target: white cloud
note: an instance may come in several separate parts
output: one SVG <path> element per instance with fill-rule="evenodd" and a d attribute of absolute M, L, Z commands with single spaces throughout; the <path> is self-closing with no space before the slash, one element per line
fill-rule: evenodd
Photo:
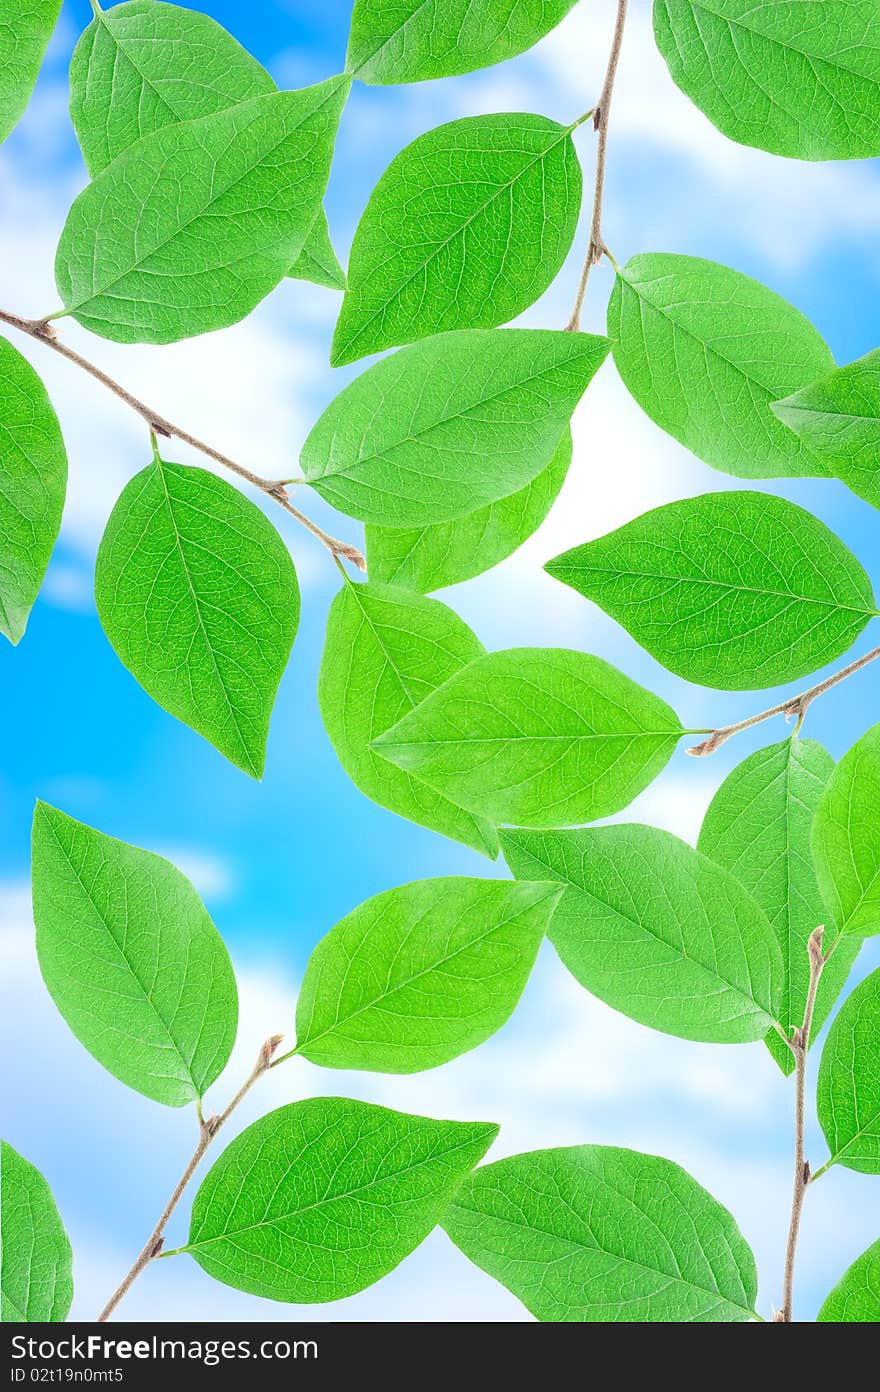
<path fill-rule="evenodd" d="M 160 846 L 150 847 L 175 865 L 191 882 L 202 897 L 214 901 L 226 901 L 234 895 L 236 888 L 236 878 L 232 865 L 227 860 L 199 849 L 186 846 Z"/>
<path fill-rule="evenodd" d="M 771 265 L 785 271 L 804 267 L 833 245 L 864 235 L 874 237 L 880 216 L 880 184 L 868 162 L 813 164 L 780 158 L 733 143 L 719 132 L 674 84 L 654 41 L 650 5 L 631 6 L 614 97 L 608 235 L 613 248 L 618 234 L 623 242 L 619 255 L 666 246 L 683 235 L 683 204 L 686 200 L 684 234 L 694 239 L 703 231 L 712 238 L 726 222 L 733 234 L 755 249 Z M 569 95 L 571 118 L 597 97 L 608 49 L 607 37 L 593 7 L 578 6 L 533 54 L 536 95 L 550 91 Z M 640 191 L 629 192 L 614 169 L 634 157 L 646 163 L 658 160 L 656 206 L 647 214 L 640 204 L 637 228 L 632 225 L 632 206 Z M 681 174 L 691 171 L 695 182 L 685 195 Z M 708 240 L 704 254 L 714 256 Z M 585 148 L 584 161 L 588 168 L 590 157 Z M 615 199 L 622 213 L 615 214 Z"/>

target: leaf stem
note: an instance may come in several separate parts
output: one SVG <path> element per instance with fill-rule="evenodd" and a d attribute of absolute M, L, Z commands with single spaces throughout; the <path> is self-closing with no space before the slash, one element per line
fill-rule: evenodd
<path fill-rule="evenodd" d="M 711 755 L 730 737 L 778 715 L 783 715 L 789 720 L 796 717 L 795 736 L 799 733 L 807 710 L 813 701 L 871 663 L 880 656 L 880 645 L 830 676 L 798 695 L 789 698 L 761 712 L 727 726 L 714 729 L 706 740 L 686 751 L 696 757 Z"/>
<path fill-rule="evenodd" d="M 811 1176 L 810 1166 L 804 1155 L 805 1101 L 807 1058 L 817 991 L 823 968 L 827 959 L 822 950 L 824 927 L 820 925 L 811 935 L 808 945 L 810 976 L 802 1026 L 794 1030 L 788 1042 L 795 1059 L 795 1121 L 793 1194 L 785 1259 L 782 1309 L 777 1314 L 775 1322 L 792 1322 L 793 1291 L 796 1254 L 803 1202 Z"/>
<path fill-rule="evenodd" d="M 817 1170 L 812 1173 L 810 1177 L 810 1184 L 814 1183 L 830 1170 L 835 1162 L 833 1157 L 827 1161 Z"/>
<path fill-rule="evenodd" d="M 198 1144 L 144 1246 L 133 1264 L 97 1317 L 97 1322 L 106 1322 L 138 1277 L 151 1261 L 162 1254 L 165 1227 L 207 1150 L 220 1130 L 254 1085 L 269 1069 L 273 1057 L 283 1036 L 272 1036 L 263 1044 L 253 1070 L 222 1113 L 204 1118 L 201 1111 L 201 1102 L 198 1103 L 199 1127 Z"/>
<path fill-rule="evenodd" d="M 42 343 L 98 381 L 144 420 L 152 435 L 178 439 L 211 459 L 272 499 L 323 544 L 333 557 L 347 560 L 361 570 L 367 570 L 363 554 L 352 545 L 332 537 L 291 503 L 284 482 L 262 477 L 171 422 L 131 393 L 102 369 L 65 344 L 47 320 L 28 320 L 0 308 L 0 321 Z"/>
<path fill-rule="evenodd" d="M 581 314 L 590 273 L 593 266 L 609 253 L 602 234 L 602 217 L 607 155 L 609 122 L 612 98 L 622 45 L 629 0 L 617 0 L 617 15 L 608 64 L 600 96 L 592 116 L 594 128 L 598 133 L 598 138 L 593 205 L 588 247 L 572 313 L 566 328 L 575 333 L 580 328 Z"/>

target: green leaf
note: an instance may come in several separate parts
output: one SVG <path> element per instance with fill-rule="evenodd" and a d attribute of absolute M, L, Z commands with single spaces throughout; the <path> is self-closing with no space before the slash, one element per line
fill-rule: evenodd
<path fill-rule="evenodd" d="M 499 846 L 495 825 L 466 811 L 412 775 L 396 768 L 373 751 L 370 744 L 446 680 L 484 652 L 481 643 L 461 618 L 440 602 L 387 586 L 347 583 L 335 598 L 328 619 L 325 648 L 318 683 L 318 701 L 325 727 L 341 765 L 358 788 L 375 802 L 404 817 L 472 847 L 495 859 Z"/>
<path fill-rule="evenodd" d="M 654 26 L 657 43 L 675 82 L 721 132 L 738 142 L 784 156 L 807 160 L 856 159 L 880 154 L 880 48 L 876 41 L 878 14 L 876 0 L 810 0 L 809 5 L 788 0 L 654 0 Z"/>
<path fill-rule="evenodd" d="M 339 77 L 302 91 L 271 93 L 208 116 L 158 129 L 121 153 L 74 201 L 60 239 L 56 261 L 56 280 L 66 311 L 86 327 L 116 341 L 166 343 L 239 322 L 278 284 L 300 253 L 319 210 L 328 175 L 336 128 L 350 80 Z"/>
<path fill-rule="evenodd" d="M 568 551 L 546 565 L 549 573 L 596 603 L 618 622 L 662 665 L 688 681 L 726 690 L 751 690 L 782 684 L 812 672 L 843 654 L 878 611 L 869 578 L 851 552 L 819 519 L 789 501 L 763 493 L 734 491 L 685 499 L 654 509 L 606 536 Z"/>
<path fill-rule="evenodd" d="M 873 350 L 864 357 L 832 372 L 820 381 L 807 386 L 785 399 L 770 404 L 774 413 L 832 473 L 857 494 L 876 507 L 880 507 L 880 350 Z"/>
<path fill-rule="evenodd" d="M 597 657 L 564 649 L 523 649 L 483 655 L 450 679 L 372 744 L 379 753 L 474 812 L 492 820 L 542 827 L 594 820 L 620 811 L 661 772 L 683 731 L 676 714 L 661 700 Z"/>
<path fill-rule="evenodd" d="M 747 479 L 825 475 L 824 465 L 772 414 L 770 404 L 828 373 L 835 366 L 829 349 L 811 323 L 783 299 L 759 283 L 731 269 L 697 258 L 665 254 L 636 255 L 617 276 L 608 309 L 608 331 L 614 342 L 614 360 L 627 389 L 652 420 L 710 466 Z"/>
<path fill-rule="evenodd" d="M 293 561 L 278 533 L 260 510 L 232 486 L 203 469 L 168 463 L 157 458 L 129 482 L 113 510 L 98 551 L 95 587 L 100 621 L 119 658 L 153 699 L 213 743 L 220 752 L 254 778 L 262 776 L 272 705 L 296 635 L 301 604 Z"/>
<path fill-rule="evenodd" d="M 320 942 L 310 958 L 297 1006 L 297 1052 L 316 1064 L 337 1068 L 369 1069 L 389 1073 L 410 1073 L 438 1066 L 483 1043 L 509 1019 L 523 991 L 561 890 L 555 884 L 510 882 L 461 878 L 443 878 L 413 882 L 372 897 L 349 914 Z"/>
<path fill-rule="evenodd" d="M 832 1025 L 823 1050 L 817 1085 L 817 1107 L 819 1120 L 831 1153 L 829 1164 L 838 1164 L 861 1173 L 880 1174 L 880 1071 L 877 1066 L 877 1042 L 880 1037 L 880 970 L 876 970 L 848 996 Z"/>
<path fill-rule="evenodd" d="M 67 457 L 58 421 L 41 380 L 27 361 L 4 339 L 0 337 L 0 631 L 15 645 L 24 634 L 28 617 L 44 577 L 61 522 L 67 479 Z"/>
<path fill-rule="evenodd" d="M 447 334 L 389 356 L 369 368 L 330 403 L 304 443 L 301 462 L 306 481 L 332 506 L 365 522 L 387 526 L 420 527 L 455 519 L 513 494 L 537 478 L 550 463 L 578 401 L 608 353 L 607 339 L 558 331 L 513 329 Z"/>
<path fill-rule="evenodd" d="M 851 1265 L 823 1303 L 817 1318 L 818 1322 L 867 1322 L 880 1323 L 880 1240 L 869 1248 Z"/>
<path fill-rule="evenodd" d="M 757 1280 L 754 1257 L 731 1215 L 678 1165 L 659 1157 L 607 1146 L 577 1146 L 520 1154 L 480 1168 L 463 1183 L 442 1223 L 448 1234 L 470 1260 L 513 1292 L 538 1320 L 557 1322 L 745 1322 L 754 1318 Z"/>
<path fill-rule="evenodd" d="M 215 114 L 236 104 L 277 91 L 271 76 L 230 34 L 206 14 L 153 0 L 129 0 L 106 10 L 98 11 L 76 45 L 70 67 L 70 106 L 72 122 L 90 175 L 94 178 L 120 154 L 142 137 L 170 125 Z"/>
<path fill-rule="evenodd" d="M 528 50 L 558 24 L 573 7 L 575 0 L 355 0 L 347 56 L 347 70 L 365 83 L 383 85 L 414 82 L 463 74 L 504 61 Z"/>
<path fill-rule="evenodd" d="M 509 113 L 463 118 L 419 136 L 393 160 L 374 190 L 357 228 L 350 256 L 347 289 L 333 340 L 331 363 L 337 367 L 378 351 L 449 330 L 498 326 L 514 318 L 537 300 L 554 280 L 572 244 L 580 210 L 582 177 L 569 128 L 537 115 Z"/>
<path fill-rule="evenodd" d="M 314 1098 L 277 1109 L 248 1127 L 223 1153 L 201 1185 L 194 1202 L 187 1250 L 207 1273 L 223 1283 L 265 1298 L 300 1303 L 331 1302 L 359 1292 L 390 1272 L 422 1242 L 440 1218 L 461 1181 L 483 1155 L 499 1130 L 496 1125 L 433 1120 L 343 1098 Z"/>
<path fill-rule="evenodd" d="M 562 960 L 581 985 L 608 1004 L 642 1024 L 683 1038 L 718 1043 L 744 1043 L 764 1037 L 778 1017 L 784 977 L 782 955 L 772 928 L 762 909 L 731 874 L 668 832 L 646 826 L 624 825 L 549 832 L 514 830 L 502 834 L 502 848 L 511 870 L 519 878 L 554 878 L 566 887 L 548 933 Z"/>
<path fill-rule="evenodd" d="M 880 821 L 876 812 L 880 805 L 880 727 L 879 723 L 867 731 L 835 767 L 816 812 L 812 838 L 813 856 L 819 885 L 837 933 L 864 936 L 880 933 Z"/>
<path fill-rule="evenodd" d="M 5 140 L 22 115 L 30 99 L 47 46 L 54 30 L 61 6 L 61 0 L 0 0 L 0 141 Z"/>
<path fill-rule="evenodd" d="M 309 281 L 322 287 L 343 291 L 346 286 L 346 277 L 337 257 L 331 241 L 326 215 L 321 208 L 308 234 L 302 250 L 287 273 L 293 278 Z"/>
<path fill-rule="evenodd" d="M 398 528 L 371 525 L 366 528 L 368 567 L 372 579 L 426 592 L 464 581 L 487 570 L 516 550 L 543 522 L 560 491 L 572 459 L 572 433 L 567 429 L 550 461 L 536 478 L 513 494 L 448 522 L 414 528 Z"/>
<path fill-rule="evenodd" d="M 49 1186 L 42 1174 L 3 1140 L 0 1144 L 0 1246 L 2 1250 L 2 1275 L 0 1279 L 0 1321 L 5 1322 L 63 1322 L 68 1314 L 73 1294 L 71 1246 Z"/>
<path fill-rule="evenodd" d="M 93 178 L 140 138 L 167 126 L 215 114 L 241 102 L 278 91 L 270 75 L 227 31 L 204 13 L 150 0 L 131 0 L 97 12 L 75 48 L 70 68 L 71 116 L 89 173 Z M 325 216 L 321 208 L 288 275 L 343 290 L 346 281 L 331 245 Z"/>
<path fill-rule="evenodd" d="M 39 963 L 46 987 L 75 1036 L 109 1072 L 132 1088 L 166 1105 L 181 1106 L 200 1098 L 226 1065 L 235 1037 L 238 1011 L 235 980 L 227 951 L 193 886 L 177 869 L 161 857 L 103 835 L 42 802 L 37 804 L 33 830 L 33 894 Z"/>
<path fill-rule="evenodd" d="M 749 756 L 728 775 L 710 803 L 700 832 L 698 850 L 732 873 L 765 911 L 778 937 L 785 969 L 778 1019 L 787 1034 L 803 1023 L 810 972 L 807 944 L 812 932 L 824 922 L 825 912 L 811 857 L 810 840 L 816 809 L 834 766 L 829 753 L 816 741 L 788 738 Z M 820 977 L 811 1038 L 815 1038 L 841 992 L 861 943 L 856 938 L 839 944 Z M 766 1045 L 785 1075 L 793 1072 L 794 1060 L 791 1050 L 774 1029 L 766 1037 Z"/>

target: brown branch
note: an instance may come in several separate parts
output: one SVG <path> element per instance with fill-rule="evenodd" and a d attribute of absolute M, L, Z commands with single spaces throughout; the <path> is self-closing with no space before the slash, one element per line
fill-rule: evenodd
<path fill-rule="evenodd" d="M 782 1308 L 775 1317 L 775 1322 L 792 1322 L 793 1292 L 796 1255 L 802 1208 L 811 1173 L 809 1164 L 804 1155 L 805 1101 L 807 1058 L 817 991 L 823 968 L 827 959 L 822 950 L 824 927 L 820 925 L 811 935 L 808 945 L 810 976 L 802 1027 L 796 1028 L 788 1042 L 795 1060 L 795 1127 L 793 1195 L 785 1259 Z"/>
<path fill-rule="evenodd" d="M 205 1119 L 200 1118 L 199 1140 L 195 1150 L 150 1235 L 134 1263 L 97 1317 L 97 1322 L 106 1322 L 138 1277 L 151 1261 L 161 1254 L 166 1226 L 203 1156 L 222 1127 L 254 1085 L 270 1067 L 272 1058 L 283 1036 L 273 1036 L 263 1044 L 253 1070 L 223 1112 Z"/>
<path fill-rule="evenodd" d="M 572 313 L 566 328 L 571 332 L 579 331 L 583 304 L 591 269 L 609 252 L 602 235 L 602 219 L 610 112 L 614 86 L 621 52 L 628 5 L 628 0 L 618 0 L 616 21 L 608 64 L 599 101 L 593 112 L 593 124 L 598 136 L 593 205 L 588 248 Z"/>
<path fill-rule="evenodd" d="M 809 707 L 813 701 L 871 663 L 880 656 L 880 645 L 822 681 L 798 695 L 789 698 L 759 713 L 727 726 L 714 729 L 706 740 L 686 751 L 696 757 L 711 755 L 728 739 L 734 735 L 778 715 L 783 715 L 788 719 L 796 718 L 799 728 Z"/>
<path fill-rule="evenodd" d="M 53 325 L 46 321 L 29 320 L 0 309 L 0 321 L 14 328 L 50 348 L 59 355 L 80 368 L 110 391 L 145 421 L 151 432 L 164 437 L 175 438 L 208 457 L 272 499 L 322 543 L 334 557 L 347 560 L 362 570 L 366 570 L 365 558 L 356 547 L 331 536 L 291 503 L 283 481 L 267 479 L 255 473 L 173 423 L 131 393 L 99 367 L 68 346 L 59 338 Z"/>

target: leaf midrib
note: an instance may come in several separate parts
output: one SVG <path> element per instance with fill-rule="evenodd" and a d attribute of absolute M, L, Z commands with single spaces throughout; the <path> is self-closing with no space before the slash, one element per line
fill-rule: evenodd
<path fill-rule="evenodd" d="M 299 1217 L 303 1214 L 316 1211 L 328 1205 L 346 1201 L 371 1189 L 397 1180 L 426 1166 L 456 1155 L 459 1151 L 473 1147 L 476 1140 L 472 1137 L 444 1150 L 440 1156 L 435 1152 L 421 1159 L 416 1163 L 388 1173 L 341 1193 L 327 1195 L 311 1203 L 241 1227 L 226 1230 L 214 1236 L 192 1242 L 177 1250 L 191 1253 L 212 1243 L 225 1240 L 267 1227 L 277 1227 L 278 1223 Z M 247 1253 L 249 1257 L 260 1259 L 260 1253 Z M 282 1234 L 291 1240 L 298 1241 L 294 1235 Z M 310 1148 L 313 1141 L 306 1144 L 306 1149 Z"/>
<path fill-rule="evenodd" d="M 262 150 L 258 160 L 221 189 L 214 189 L 212 180 L 211 195 L 208 201 L 185 222 L 179 224 L 124 270 L 100 286 L 94 286 L 85 297 L 64 307 L 63 315 L 74 315 L 84 307 L 107 296 L 112 289 L 129 276 L 139 271 L 143 265 L 195 223 L 202 220 L 219 199 L 227 196 L 236 185 L 248 178 L 303 125 L 315 115 L 335 95 L 338 88 L 334 86 L 317 104 L 308 108 L 294 125 L 285 127 L 284 134 L 272 146 Z M 269 100 L 283 93 L 270 92 L 259 97 L 251 98 L 192 121 L 176 122 L 148 135 L 144 139 L 189 125 L 213 121 L 226 116 L 240 107 Z M 118 158 L 126 156 L 135 146 L 130 146 Z"/>
<path fill-rule="evenodd" d="M 456 1210 L 482 1218 L 489 1217 L 491 1222 L 503 1224 L 518 1230 L 533 1232 L 567 1246 L 578 1252 L 596 1252 L 671 1282 L 680 1284 L 703 1295 L 708 1295 L 748 1314 L 752 1320 L 757 1312 L 723 1295 L 720 1291 L 700 1286 L 684 1278 L 634 1260 L 623 1253 L 609 1250 L 597 1242 L 588 1245 L 574 1238 L 562 1237 L 550 1230 L 542 1228 L 531 1222 L 519 1222 L 512 1218 L 483 1214 L 480 1209 L 466 1207 L 454 1202 L 450 1207 L 450 1211 Z"/>
<path fill-rule="evenodd" d="M 94 17 L 98 29 L 103 29 L 108 35 L 113 43 L 140 79 L 144 86 L 148 88 L 173 118 L 174 123 L 181 123 L 190 119 L 200 119 L 181 115 L 136 61 L 124 43 L 122 35 L 113 22 L 114 10 L 98 10 Z M 269 95 L 277 88 L 270 76 L 266 74 L 271 84 L 264 92 L 255 92 L 252 97 L 242 98 L 218 109 L 217 113 L 261 95 Z M 110 164 L 115 156 L 107 160 Z M 124 153 L 123 149 L 116 153 Z"/>
<path fill-rule="evenodd" d="M 781 414 L 779 410 L 774 409 L 774 414 L 785 423 L 784 416 L 786 412 L 796 413 L 864 425 L 880 426 L 880 406 L 874 415 L 866 415 L 847 410 L 813 405 L 784 398 L 780 402 L 771 403 L 772 407 L 786 408 Z"/>
<path fill-rule="evenodd" d="M 416 7 L 395 30 L 379 43 L 377 47 L 353 69 L 345 68 L 349 75 L 354 79 L 368 64 L 373 63 L 377 56 L 397 38 L 404 33 L 407 28 L 421 13 L 428 5 L 435 2 L 435 0 L 421 0 Z"/>
<path fill-rule="evenodd" d="M 192 1087 L 194 1096 L 200 1096 L 200 1090 L 192 1074 L 191 1063 L 182 1052 L 169 1027 L 158 1010 L 150 992 L 135 970 L 117 939 L 109 923 L 95 901 L 60 837 L 52 819 L 43 813 L 44 823 L 50 831 L 60 851 L 92 909 L 129 973 L 142 994 L 142 998 L 160 1025 L 173 1050 L 183 1065 L 186 1078 Z"/>
<path fill-rule="evenodd" d="M 782 39 L 775 35 L 770 35 L 746 23 L 742 17 L 736 18 L 719 12 L 704 0 L 687 0 L 694 10 L 701 9 L 732 29 L 739 28 L 764 42 L 799 55 L 811 63 L 819 63 L 873 86 L 879 86 L 875 80 L 853 69 L 848 68 L 834 59 L 799 48 L 793 43 Z"/>
<path fill-rule="evenodd" d="M 501 931 L 517 919 L 537 909 L 545 898 L 550 898 L 552 891 L 531 903 L 525 904 L 442 958 L 438 958 L 425 968 L 402 980 L 392 987 L 345 1016 L 338 1016 L 332 1025 L 314 1035 L 310 1035 L 296 1045 L 295 1053 L 305 1047 L 310 1046 L 362 1014 L 375 1009 L 426 976 L 433 974 L 460 955 L 476 950 L 489 938 Z M 419 1048 L 419 1044 L 407 1046 Z"/>
<path fill-rule="evenodd" d="M 211 661 L 212 667 L 238 739 L 241 754 L 246 762 L 248 771 L 257 777 L 259 771 L 252 758 L 239 719 L 238 712 L 232 703 L 219 667 L 216 655 L 202 616 L 200 601 L 190 573 L 174 511 L 173 500 L 167 485 L 164 461 L 157 457 L 153 463 L 159 479 L 174 537 L 175 547 L 185 576 L 195 612 L 198 628 Z"/>
<path fill-rule="evenodd" d="M 835 610 L 865 615 L 870 618 L 877 617 L 880 611 L 843 603 L 835 599 L 827 599 L 795 593 L 733 583 L 708 577 L 657 573 L 644 570 L 629 570 L 608 565 L 603 567 L 571 563 L 567 567 L 559 566 L 558 570 L 587 571 L 604 571 L 614 576 L 622 576 L 691 584 L 700 586 L 715 587 L 732 592 L 760 595 L 824 607 Z"/>
<path fill-rule="evenodd" d="M 578 360 L 573 357 L 566 357 L 510 382 L 501 388 L 481 397 L 464 408 L 436 418 L 415 434 L 411 430 L 370 453 L 360 455 L 348 463 L 343 462 L 337 469 L 328 467 L 306 479 L 311 484 L 340 475 L 356 481 L 355 471 L 375 461 L 384 461 L 388 455 L 406 445 L 420 442 L 429 437 L 434 431 L 455 421 L 462 420 L 513 393 L 521 391 L 535 383 L 570 366 Z M 544 469 L 549 467 L 555 448 L 534 478 L 514 489 L 500 499 L 481 504 L 458 517 L 431 525 L 446 525 L 449 521 L 458 522 L 472 513 L 514 496 L 531 485 Z M 551 330 L 500 330 L 503 333 L 547 333 Z M 497 334 L 499 330 L 466 330 L 468 332 Z M 393 530 L 414 530 L 404 526 Z M 584 335 L 592 340 L 600 336 Z"/>
<path fill-rule="evenodd" d="M 536 165 L 546 160 L 559 144 L 571 137 L 575 124 L 561 129 L 561 133 L 538 155 L 533 158 L 506 182 L 498 187 L 493 194 L 448 236 L 441 242 L 434 246 L 430 254 L 414 271 L 395 287 L 394 292 L 362 322 L 354 335 L 345 340 L 344 352 L 348 353 L 367 331 L 377 318 L 384 315 L 392 301 L 399 298 L 404 290 L 415 280 L 424 273 L 425 269 L 455 240 L 464 235 L 472 223 L 479 217 L 483 216 L 492 203 L 508 191 Z"/>
<path fill-rule="evenodd" d="M 686 735 L 704 734 L 703 730 L 679 729 L 667 731 L 624 731 L 614 734 L 515 734 L 495 736 L 466 735 L 445 739 L 432 736 L 425 739 L 415 739 L 387 741 L 384 734 L 377 737 L 372 744 L 396 748 L 419 747 L 423 745 L 455 745 L 471 743 L 488 744 L 507 744 L 518 741 L 536 743 L 564 741 L 570 743 L 583 740 L 632 740 L 641 738 L 662 739 L 673 737 L 677 740 Z M 401 722 L 409 717 L 403 716 Z"/>
<path fill-rule="evenodd" d="M 751 374 L 740 364 L 727 357 L 718 347 L 681 322 L 665 307 L 657 304 L 646 294 L 642 292 L 642 287 L 655 284 L 660 280 L 674 279 L 674 272 L 665 272 L 661 275 L 636 283 L 626 275 L 626 267 L 619 274 L 619 279 L 641 300 L 655 313 L 667 320 L 674 330 L 690 339 L 742 377 L 772 400 L 772 389 Z M 688 303 L 704 307 L 707 300 L 690 300 Z M 799 441 L 802 448 L 806 448 L 803 441 Z M 642 333 L 642 341 L 646 342 Z"/>
<path fill-rule="evenodd" d="M 569 886 L 578 893 L 594 899 L 601 905 L 690 965 L 696 967 L 724 985 L 738 997 L 755 1008 L 773 1024 L 775 1023 L 772 1013 L 753 996 L 747 995 L 740 986 L 730 981 L 717 970 L 707 966 L 682 948 L 662 937 L 644 922 L 610 903 L 594 890 L 585 888 L 569 878 L 558 881 L 565 886 Z M 527 847 L 521 847 L 530 858 L 550 872 L 554 869 Z"/>

